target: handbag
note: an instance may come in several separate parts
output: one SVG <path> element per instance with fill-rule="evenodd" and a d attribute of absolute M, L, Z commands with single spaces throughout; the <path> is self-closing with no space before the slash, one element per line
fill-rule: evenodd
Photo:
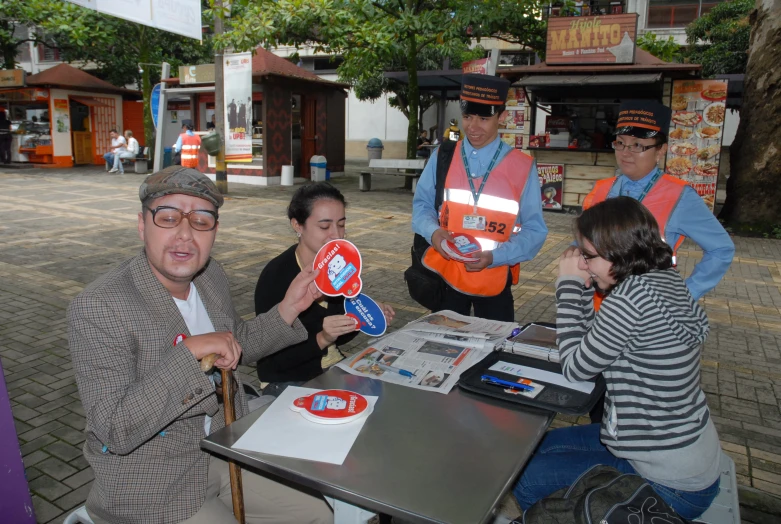
<path fill-rule="evenodd" d="M 413 245 L 411 249 L 411 265 L 404 273 L 404 277 L 411 298 L 427 309 L 434 311 L 438 310 L 447 285 L 441 276 L 425 267 L 422 262 L 426 250 L 430 247 L 428 241 L 419 234 L 414 234 Z M 444 184 L 455 149 L 456 142 L 446 142 L 439 147 L 437 159 L 437 167 L 435 187 L 435 209 L 438 210 L 442 203 L 444 194 Z"/>

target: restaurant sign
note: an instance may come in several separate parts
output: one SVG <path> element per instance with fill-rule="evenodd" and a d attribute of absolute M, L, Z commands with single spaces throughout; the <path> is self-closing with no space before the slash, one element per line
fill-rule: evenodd
<path fill-rule="evenodd" d="M 26 73 L 23 69 L 12 69 L 10 70 L 0 70 L 0 87 L 22 87 L 25 85 Z"/>
<path fill-rule="evenodd" d="M 24 89 L 19 89 L 7 91 L 0 91 L 0 101 L 48 101 L 49 97 L 49 93 L 47 89 L 33 88 L 28 88 Z"/>
<path fill-rule="evenodd" d="M 637 29 L 637 13 L 628 14 L 578 17 L 552 17 L 548 19 L 546 64 L 587 64 L 591 63 L 612 64 L 633 64 L 635 57 L 635 44 Z"/>
<path fill-rule="evenodd" d="M 214 64 L 204 64 L 200 65 L 188 65 L 179 67 L 179 77 L 181 85 L 191 84 L 214 83 L 215 81 L 215 69 Z"/>

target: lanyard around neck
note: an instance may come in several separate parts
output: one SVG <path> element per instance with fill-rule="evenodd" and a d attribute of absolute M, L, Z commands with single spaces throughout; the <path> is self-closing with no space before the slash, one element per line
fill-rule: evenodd
<path fill-rule="evenodd" d="M 637 199 L 641 203 L 647 195 L 658 180 L 662 176 L 662 171 L 657 168 L 655 173 L 645 187 L 640 195 Z M 623 187 L 623 182 L 622 185 Z"/>
<path fill-rule="evenodd" d="M 485 174 L 478 190 L 476 192 L 472 176 L 470 176 L 470 171 L 464 145 L 462 143 L 460 147 L 462 160 L 467 176 L 474 202 L 474 213 L 477 213 L 477 207 L 479 198 L 491 172 L 495 166 L 502 148 L 501 147 L 502 143 L 500 141 Z"/>

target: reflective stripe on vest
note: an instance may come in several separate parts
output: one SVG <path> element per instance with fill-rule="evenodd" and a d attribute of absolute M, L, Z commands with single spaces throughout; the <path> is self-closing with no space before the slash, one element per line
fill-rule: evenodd
<path fill-rule="evenodd" d="M 181 158 L 182 166 L 185 167 L 195 168 L 198 166 L 199 150 L 201 146 L 201 137 L 195 135 L 182 134 L 182 145 Z"/>
<path fill-rule="evenodd" d="M 666 239 L 666 229 L 669 219 L 681 198 L 687 183 L 678 178 L 665 173 L 654 185 L 641 202 L 651 213 L 657 221 L 663 239 Z M 607 199 L 608 194 L 617 181 L 617 177 L 597 181 L 593 189 L 586 197 L 583 202 L 583 209 L 585 210 Z M 677 261 L 677 250 L 686 238 L 681 234 L 675 245 L 671 246 L 673 250 L 673 266 Z M 594 301 L 595 310 L 598 310 L 604 296 L 595 292 Z"/>
<path fill-rule="evenodd" d="M 463 216 L 474 214 L 474 200 L 459 152 L 464 142 L 458 142 L 446 179 L 442 205 L 439 211 L 439 222 L 441 227 L 455 234 L 463 232 L 474 236 L 485 250 L 493 250 L 501 243 L 509 240 L 519 229 L 517 222 L 520 202 L 534 159 L 516 150 L 511 150 L 493 169 L 478 200 L 477 214 L 486 218 L 486 231 L 463 229 Z M 504 290 L 508 279 L 507 267 L 486 268 L 478 272 L 467 272 L 463 263 L 452 260 L 445 260 L 436 250 L 428 248 L 423 258 L 423 265 L 438 273 L 457 291 L 474 296 L 496 296 Z M 511 268 L 513 283 L 517 283 L 519 268 L 518 263 Z"/>

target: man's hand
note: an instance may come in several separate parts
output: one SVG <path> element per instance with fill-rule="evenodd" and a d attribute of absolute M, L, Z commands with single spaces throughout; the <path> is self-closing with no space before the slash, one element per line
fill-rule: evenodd
<path fill-rule="evenodd" d="M 388 325 L 390 324 L 395 316 L 395 310 L 389 305 L 385 303 L 377 302 L 381 309 Z"/>
<path fill-rule="evenodd" d="M 220 358 L 215 362 L 215 366 L 222 369 L 236 369 L 241 356 L 242 348 L 231 332 L 215 332 L 213 333 L 194 336 L 185 339 L 185 345 L 195 358 L 200 361 L 206 356 L 212 354 L 217 354 Z"/>
<path fill-rule="evenodd" d="M 559 278 L 569 276 L 577 277 L 585 281 L 585 288 L 591 287 L 592 281 L 591 274 L 587 271 L 580 268 L 581 251 L 575 246 L 569 246 L 562 254 L 559 260 Z"/>
<path fill-rule="evenodd" d="M 354 318 L 344 315 L 334 315 L 323 318 L 323 330 L 317 334 L 317 339 L 318 345 L 322 349 L 334 343 L 339 336 L 355 331 L 359 328 Z"/>
<path fill-rule="evenodd" d="M 431 240 L 431 246 L 446 260 L 450 260 L 449 255 L 442 249 L 441 245 L 443 240 L 449 240 L 451 237 L 450 233 L 446 230 L 442 228 L 438 228 L 432 235 Z"/>
<path fill-rule="evenodd" d="M 493 263 L 493 256 L 492 251 L 482 251 L 476 254 L 478 256 L 479 260 L 475 262 L 468 262 L 464 263 L 465 267 L 468 272 L 477 272 L 481 271 Z"/>
<path fill-rule="evenodd" d="M 278 306 L 279 314 L 287 324 L 291 326 L 300 313 L 306 310 L 316 300 L 323 296 L 314 283 L 314 280 L 319 273 L 319 270 L 313 271 L 311 267 L 306 267 L 301 271 L 291 283 L 287 291 L 285 296 Z"/>

